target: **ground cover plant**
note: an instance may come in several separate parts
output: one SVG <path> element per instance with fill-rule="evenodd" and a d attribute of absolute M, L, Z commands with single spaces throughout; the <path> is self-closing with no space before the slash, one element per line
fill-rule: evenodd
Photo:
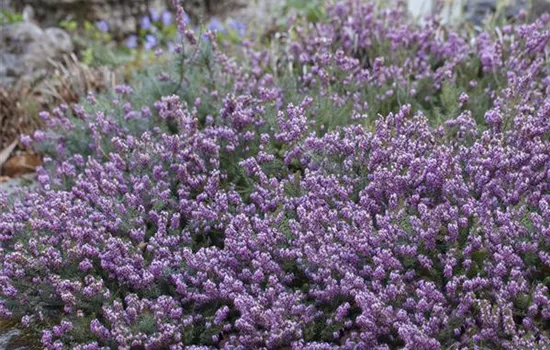
<path fill-rule="evenodd" d="M 314 19 L 294 18 L 283 33 L 265 39 L 263 48 L 246 41 L 225 40 L 215 33 L 190 30 L 180 6 L 175 17 L 182 40 L 175 58 L 137 75 L 132 86 L 118 86 L 111 95 L 91 96 L 80 105 L 40 114 L 50 128 L 23 139 L 48 156 L 39 174 L 40 189 L 17 196 L 0 196 L 0 316 L 19 322 L 48 349 L 292 348 L 297 349 L 546 349 L 550 347 L 550 69 L 550 17 L 546 15 L 534 23 L 513 22 L 478 33 L 449 29 L 432 17 L 421 24 L 409 21 L 402 3 L 388 9 L 360 0 L 328 2 Z"/>

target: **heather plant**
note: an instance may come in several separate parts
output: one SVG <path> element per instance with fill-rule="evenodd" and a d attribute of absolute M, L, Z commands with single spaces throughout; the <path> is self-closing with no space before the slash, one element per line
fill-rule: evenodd
<path fill-rule="evenodd" d="M 490 106 L 495 94 L 506 86 L 506 76 L 513 68 L 506 64 L 513 63 L 517 48 L 511 41 L 515 36 L 510 34 L 510 25 L 494 34 L 500 36 L 489 44 L 490 32 L 476 34 L 456 32 L 439 24 L 435 18 L 420 25 L 407 20 L 404 6 L 380 10 L 368 2 L 340 2 L 327 8 L 328 21 L 298 26 L 292 34 L 294 38 L 288 46 L 292 72 L 303 89 L 316 89 L 317 93 L 328 94 L 337 102 L 353 101 L 356 111 L 367 111 L 373 116 L 395 112 L 404 100 L 412 103 L 414 108 L 423 111 L 434 124 L 439 124 L 458 110 L 458 97 L 463 93 L 473 96 L 472 107 L 476 121 L 482 121 L 484 113 Z M 530 52 L 524 52 L 523 59 L 534 59 Z"/>
<path fill-rule="evenodd" d="M 17 197 L 0 196 L 0 316 L 17 321 L 39 336 L 43 348 L 110 349 L 163 348 L 428 349 L 466 348 L 543 349 L 550 347 L 550 141 L 549 18 L 473 35 L 452 31 L 432 22 L 394 26 L 407 18 L 399 7 L 387 11 L 357 0 L 326 4 L 326 20 L 313 23 L 298 20 L 287 38 L 274 38 L 269 49 L 258 48 L 245 40 L 236 45 L 211 31 L 199 36 L 186 25 L 181 7 L 176 16 L 182 42 L 175 48 L 179 56 L 138 75 L 131 86 L 118 86 L 111 95 L 89 96 L 85 103 L 41 115 L 51 128 L 25 139 L 49 155 L 38 175 L 40 189 Z"/>

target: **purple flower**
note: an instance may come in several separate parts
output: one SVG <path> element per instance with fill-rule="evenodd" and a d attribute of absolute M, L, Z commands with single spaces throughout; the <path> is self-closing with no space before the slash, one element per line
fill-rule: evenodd
<path fill-rule="evenodd" d="M 185 36 L 186 28 L 189 23 L 189 17 L 181 5 L 178 4 L 176 7 L 176 20 L 179 34 L 183 36 Z"/>

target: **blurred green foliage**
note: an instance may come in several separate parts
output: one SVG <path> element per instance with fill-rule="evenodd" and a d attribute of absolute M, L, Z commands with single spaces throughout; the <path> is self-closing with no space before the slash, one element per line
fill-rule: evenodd
<path fill-rule="evenodd" d="M 1 9 L 0 12 L 0 25 L 10 24 L 19 22 L 23 21 L 23 16 L 21 13 L 13 12 L 10 11 L 5 9 Z"/>

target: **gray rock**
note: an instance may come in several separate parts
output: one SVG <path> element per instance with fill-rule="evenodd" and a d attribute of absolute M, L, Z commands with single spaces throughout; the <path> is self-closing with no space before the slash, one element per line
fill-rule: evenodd
<path fill-rule="evenodd" d="M 11 11 L 13 9 L 10 0 L 0 0 L 0 8 L 4 10 Z"/>
<path fill-rule="evenodd" d="M 550 0 L 533 0 L 529 13 L 530 20 L 534 20 L 537 17 L 545 13 L 549 13 L 550 15 Z"/>
<path fill-rule="evenodd" d="M 3 52 L 0 56 L 0 77 L 4 76 L 7 77 L 13 77 L 21 75 L 25 72 L 18 64 L 18 55 L 6 52 Z"/>
<path fill-rule="evenodd" d="M 32 173 L 30 174 L 25 174 L 19 177 L 11 179 L 8 181 L 0 182 L 0 192 L 10 195 L 17 195 L 20 190 L 24 193 L 37 187 L 36 174 Z M 0 349 L 4 349 L 2 346 L 2 329 L 0 329 Z M 15 337 L 19 333 L 14 333 L 11 337 Z"/>
<path fill-rule="evenodd" d="M 30 77 L 35 76 L 37 72 L 48 68 L 50 64 L 50 60 L 55 60 L 73 51 L 73 46 L 72 41 L 68 33 L 58 28 L 50 28 L 43 30 L 37 25 L 31 22 L 21 22 L 17 23 L 5 25 L 0 28 L 0 85 L 5 86 L 9 86 L 19 79 L 26 76 Z"/>
<path fill-rule="evenodd" d="M 19 12 L 29 6 L 33 8 L 34 18 L 44 26 L 53 25 L 62 20 L 76 20 L 80 22 L 87 20 L 91 22 L 104 21 L 109 25 L 110 33 L 116 38 L 121 38 L 137 30 L 140 22 L 140 18 L 148 14 L 148 9 L 153 8 L 161 11 L 172 7 L 172 0 L 16 0 L 12 4 Z M 210 16 L 226 17 L 247 7 L 253 7 L 259 2 L 270 2 L 263 0 L 179 0 L 193 20 L 207 22 Z M 272 2 L 278 2 L 281 0 L 275 0 Z"/>
<path fill-rule="evenodd" d="M 482 25 L 487 18 L 488 17 L 496 13 L 500 3 L 507 18 L 511 18 L 517 16 L 522 10 L 526 11 L 529 20 L 532 21 L 544 13 L 550 13 L 550 0 L 500 0 L 467 0 L 465 7 L 465 18 L 475 25 Z"/>
<path fill-rule="evenodd" d="M 60 0 L 19 0 L 12 5 L 21 12 L 25 6 L 31 6 L 34 10 L 34 16 L 37 21 L 44 25 L 54 25 L 60 21 L 65 20 L 74 20 L 81 22 L 86 20 L 93 22 L 103 20 L 109 25 L 111 34 L 118 36 L 122 36 L 128 33 L 136 30 L 139 23 L 139 18 L 147 14 L 148 8 L 155 8 L 159 10 L 165 9 L 170 0 Z"/>
<path fill-rule="evenodd" d="M 8 347 L 13 340 L 21 334 L 20 330 L 15 329 L 11 329 L 13 330 L 4 331 L 0 330 L 0 349 L 9 349 Z M 12 347 L 11 349 L 16 350 L 23 350 L 26 349 L 21 347 L 17 348 Z"/>
<path fill-rule="evenodd" d="M 0 33 L 0 38 L 6 41 L 13 46 L 19 46 L 36 41 L 41 39 L 43 35 L 43 31 L 39 26 L 33 23 L 29 22 L 20 22 L 16 23 L 5 25 Z"/>
<path fill-rule="evenodd" d="M 54 45 L 57 52 L 64 53 L 68 53 L 73 51 L 73 45 L 72 40 L 69 34 L 65 31 L 59 28 L 52 27 L 45 30 L 45 33 L 49 39 L 49 41 Z"/>

